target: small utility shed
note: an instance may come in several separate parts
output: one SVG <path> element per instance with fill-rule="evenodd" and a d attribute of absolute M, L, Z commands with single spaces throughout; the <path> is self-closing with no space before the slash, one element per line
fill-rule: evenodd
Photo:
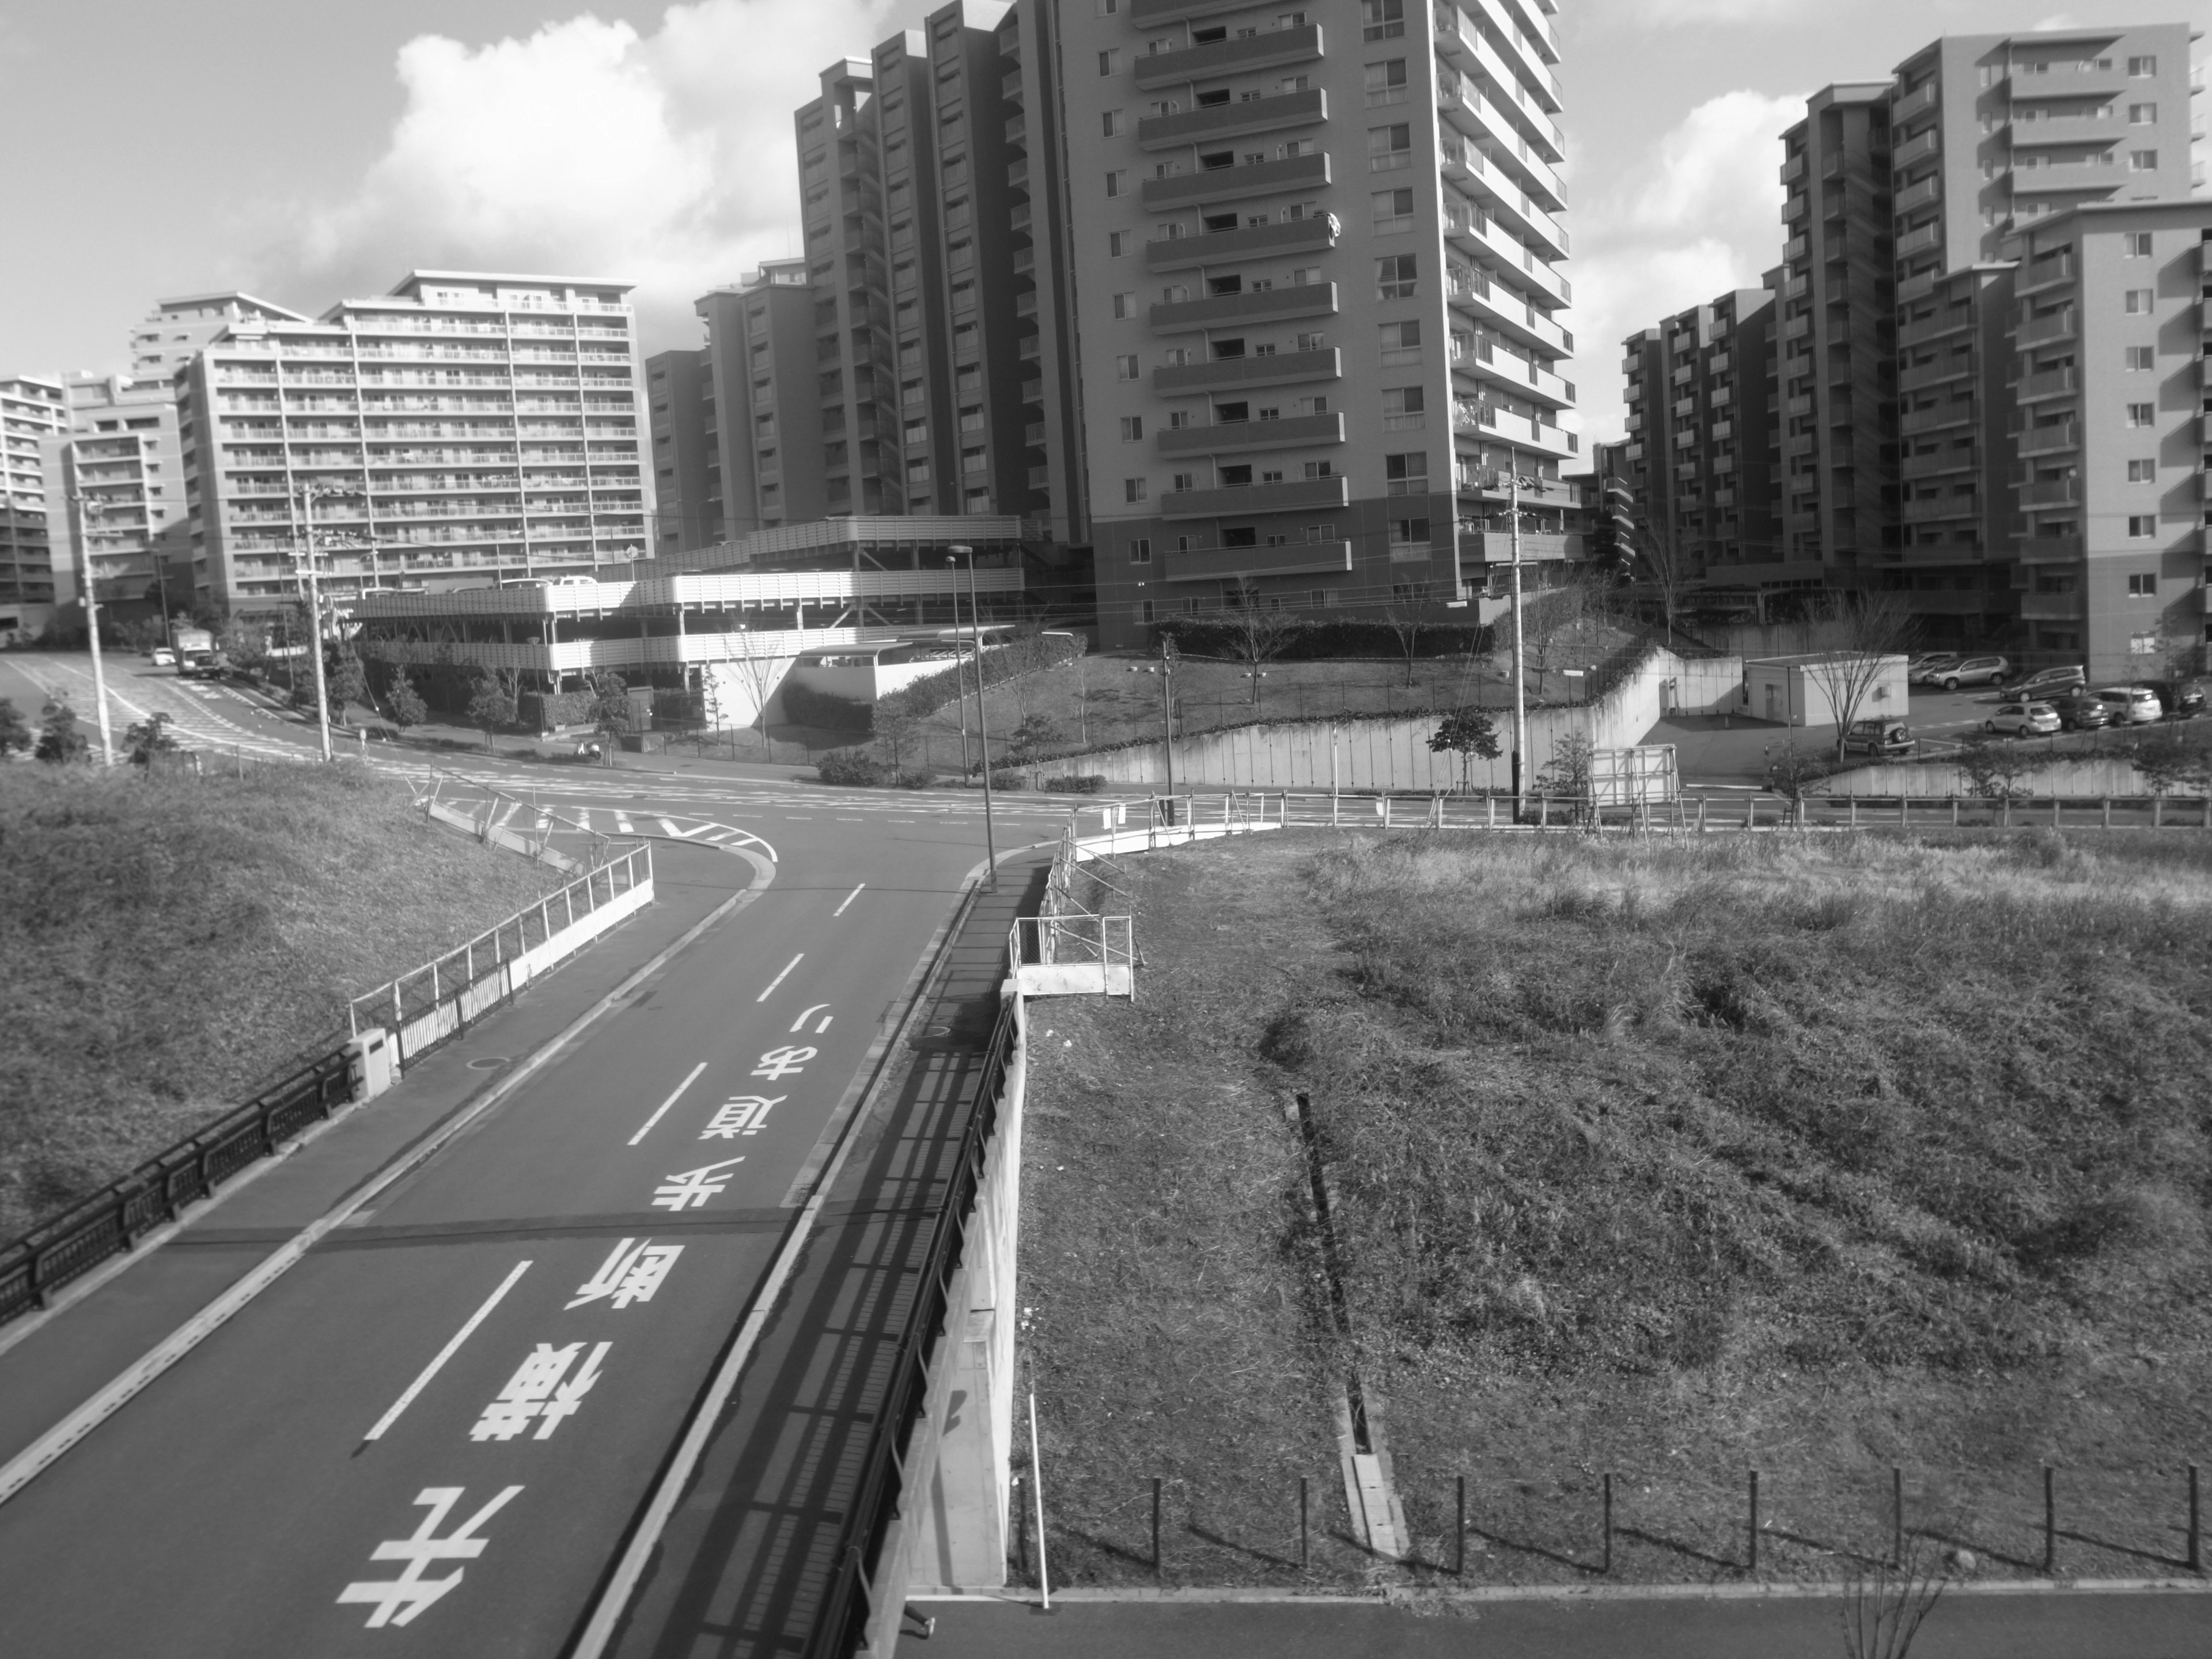
<path fill-rule="evenodd" d="M 1839 723 L 1839 705 L 1849 702 L 1852 690 L 1860 690 L 1853 718 L 1905 717 L 1908 702 L 1907 658 L 1901 654 L 1875 654 L 1838 652 L 1791 654 L 1749 660 L 1745 663 L 1742 696 L 1744 712 L 1754 718 L 1791 726 L 1831 726 Z"/>

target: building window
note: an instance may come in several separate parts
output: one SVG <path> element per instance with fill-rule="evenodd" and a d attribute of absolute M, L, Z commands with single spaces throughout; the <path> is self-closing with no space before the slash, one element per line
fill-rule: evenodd
<path fill-rule="evenodd" d="M 2126 314 L 2137 315 L 2150 314 L 2154 308 L 2155 290 L 2148 289 L 2126 290 L 2124 295 L 2124 310 Z"/>
<path fill-rule="evenodd" d="M 1126 503 L 1137 503 L 1146 501 L 1148 497 L 1148 481 L 1142 477 L 1128 477 L 1124 479 L 1124 499 Z"/>
<path fill-rule="evenodd" d="M 2154 404 L 2148 403 L 2130 403 L 2126 407 L 2126 423 L 2130 428 L 2142 428 L 2152 427 L 2154 423 L 2155 415 Z"/>
<path fill-rule="evenodd" d="M 2124 236 L 2124 257 L 2131 258 L 2153 257 L 2153 239 L 2151 232 L 2138 233 L 2125 233 Z"/>
<path fill-rule="evenodd" d="M 1381 325 L 1381 362 L 1385 367 L 1419 362 L 1421 340 L 1419 321 L 1405 321 Z"/>
<path fill-rule="evenodd" d="M 1405 33 L 1404 0 L 1362 0 L 1363 40 L 1369 41 L 1402 37 Z"/>
<path fill-rule="evenodd" d="M 1307 480 L 1312 480 L 1335 477 L 1333 461 L 1327 460 L 1304 462 L 1302 469 L 1302 477 Z"/>
<path fill-rule="evenodd" d="M 1141 441 L 1143 437 L 1143 420 L 1141 416 L 1124 416 L 1120 418 L 1121 438 L 1123 442 Z"/>
<path fill-rule="evenodd" d="M 1106 195 L 1110 198 L 1121 197 L 1127 193 L 1128 172 L 1126 168 L 1109 171 L 1105 176 Z"/>
<path fill-rule="evenodd" d="M 1396 125 L 1370 130 L 1368 148 L 1370 159 L 1370 171 L 1395 170 L 1410 167 L 1412 161 L 1411 124 Z"/>
<path fill-rule="evenodd" d="M 1140 378 L 1139 358 L 1134 355 L 1117 355 L 1115 359 L 1117 379 L 1123 381 L 1134 381 Z"/>
<path fill-rule="evenodd" d="M 2156 462 L 2152 459 L 2131 459 L 2127 463 L 2128 470 L 2127 477 L 2130 483 L 2154 483 L 2156 478 Z"/>
<path fill-rule="evenodd" d="M 2130 56 L 2128 61 L 2128 74 L 2130 78 L 2154 78 L 2158 73 L 2156 56 L 2153 55 Z"/>
<path fill-rule="evenodd" d="M 1386 494 L 1395 495 L 1425 494 L 1428 489 L 1425 453 L 1389 453 L 1385 457 Z"/>
<path fill-rule="evenodd" d="M 2154 125 L 2157 121 L 2157 105 L 2154 103 L 2137 103 L 2128 106 L 2128 121 L 2130 125 Z"/>
<path fill-rule="evenodd" d="M 1407 59 L 1397 58 L 1365 65 L 1364 75 L 1367 103 L 1370 107 L 1405 102 L 1408 95 Z"/>
<path fill-rule="evenodd" d="M 1133 538 L 1127 544 L 1129 562 L 1134 565 L 1148 565 L 1152 561 L 1152 550 L 1149 538 Z"/>
<path fill-rule="evenodd" d="M 2155 349 L 2148 346 L 2130 346 L 2125 349 L 2125 368 L 2130 372 L 2143 372 L 2155 369 Z"/>
<path fill-rule="evenodd" d="M 2157 532 L 2157 517 L 2154 514 L 2129 515 L 2127 521 L 2127 536 L 2132 539 L 2154 538 Z"/>
<path fill-rule="evenodd" d="M 1103 135 L 1109 138 L 1120 136 L 1127 131 L 1127 121 L 1124 111 L 1115 110 L 1104 112 L 1102 118 Z"/>
<path fill-rule="evenodd" d="M 1417 256 L 1411 254 L 1387 256 L 1377 260 L 1378 299 L 1386 300 L 1412 298 L 1416 294 Z"/>
<path fill-rule="evenodd" d="M 1109 234 L 1109 257 L 1122 257 L 1129 251 L 1130 232 L 1115 231 Z"/>
<path fill-rule="evenodd" d="M 1423 386 L 1384 389 L 1382 394 L 1383 428 L 1386 431 L 1417 428 L 1425 426 L 1425 398 Z"/>
<path fill-rule="evenodd" d="M 1098 55 L 1098 71 L 1101 76 L 1111 76 L 1120 72 L 1121 50 L 1117 48 L 1100 52 Z"/>
<path fill-rule="evenodd" d="M 2155 597 L 2157 591 L 2157 577 L 2154 573 L 2130 574 L 2127 579 L 2127 591 L 2130 597 Z"/>
<path fill-rule="evenodd" d="M 1148 626 L 1155 622 L 1155 611 L 1154 602 L 1149 599 L 1139 601 L 1139 614 L 1141 622 Z"/>
<path fill-rule="evenodd" d="M 1115 293 L 1111 297 L 1113 317 L 1117 319 L 1128 319 L 1138 316 L 1138 300 L 1133 292 Z"/>
<path fill-rule="evenodd" d="M 1390 520 L 1390 542 L 1393 548 L 1415 545 L 1426 545 L 1430 540 L 1430 520 L 1425 517 L 1417 517 Z"/>
<path fill-rule="evenodd" d="M 1372 198 L 1375 233 L 1378 234 L 1398 234 L 1413 230 L 1413 191 L 1407 188 L 1375 192 Z"/>
<path fill-rule="evenodd" d="M 2156 150 L 2130 151 L 2128 158 L 2129 170 L 2136 172 L 2147 172 L 2157 170 L 2159 164 L 2159 155 Z"/>

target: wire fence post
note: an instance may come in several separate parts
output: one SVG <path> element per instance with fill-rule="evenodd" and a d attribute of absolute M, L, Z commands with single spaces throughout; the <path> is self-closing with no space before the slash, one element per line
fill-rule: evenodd
<path fill-rule="evenodd" d="M 2043 1468 L 2044 1504 L 2044 1558 L 2042 1570 L 2046 1576 L 2054 1573 L 2056 1567 L 2055 1480 L 2053 1468 L 2046 1463 Z"/>
<path fill-rule="evenodd" d="M 1759 1472 L 1754 1468 L 1750 1471 L 1748 1489 L 1749 1503 L 1747 1547 L 1747 1569 L 1755 1571 L 1758 1567 L 1759 1540 Z"/>
<path fill-rule="evenodd" d="M 1609 1575 L 1612 1566 L 1613 1528 L 1613 1475 L 1608 1472 L 1601 1475 L 1602 1534 L 1602 1571 Z"/>
<path fill-rule="evenodd" d="M 1299 1545 L 1299 1562 L 1302 1574 L 1310 1570 L 1309 1493 L 1309 1478 L 1301 1474 L 1298 1484 Z"/>
<path fill-rule="evenodd" d="M 2199 1498 L 2199 1467 L 2192 1462 L 2187 1466 L 2188 1518 L 2187 1522 L 2185 1565 L 2191 1571 L 2201 1571 L 2201 1514 Z"/>
<path fill-rule="evenodd" d="M 1164 1583 L 1164 1560 L 1162 1550 L 1161 1521 L 1163 1479 L 1156 1476 L 1152 1479 L 1151 1507 L 1151 1528 L 1152 1564 L 1156 1584 Z"/>
<path fill-rule="evenodd" d="M 1901 1468 L 1893 1466 L 1893 1544 L 1891 1559 L 1893 1567 L 1901 1569 L 1904 1563 L 1904 1538 L 1905 1534 Z"/>
<path fill-rule="evenodd" d="M 1462 1474 L 1456 1477 L 1454 1576 L 1463 1577 L 1465 1570 L 1466 1506 L 1466 1477 Z"/>

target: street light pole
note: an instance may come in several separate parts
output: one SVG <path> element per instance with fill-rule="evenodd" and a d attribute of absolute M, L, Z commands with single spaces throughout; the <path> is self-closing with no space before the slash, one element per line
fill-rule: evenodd
<path fill-rule="evenodd" d="M 1525 811 L 1528 784 L 1527 765 L 1528 728 L 1525 695 L 1524 622 L 1521 523 L 1518 497 L 1521 478 L 1516 471 L 1510 477 L 1512 613 L 1513 617 L 1511 664 L 1514 727 L 1513 781 L 1515 795 L 1515 817 L 1517 823 Z"/>
<path fill-rule="evenodd" d="M 72 476 L 78 486 L 68 498 L 77 508 L 77 545 L 82 579 L 93 673 L 94 680 L 97 722 L 104 764 L 112 766 L 115 757 L 100 645 L 97 600 L 88 534 L 89 522 L 102 515 L 101 503 L 84 495 L 74 444 L 71 445 Z"/>
<path fill-rule="evenodd" d="M 984 676 L 982 672 L 980 611 L 975 575 L 975 553 L 972 545 L 953 544 L 946 550 L 951 556 L 966 556 L 970 617 L 974 632 L 978 698 L 977 738 L 981 754 L 988 866 L 988 890 L 997 893 L 994 831 L 990 756 L 988 751 Z"/>
<path fill-rule="evenodd" d="M 318 496 L 341 493 L 310 483 L 303 484 L 300 490 L 304 532 L 302 554 L 306 569 L 311 623 L 310 653 L 313 665 L 321 757 L 327 763 L 333 759 L 323 653 L 321 605 L 315 556 L 313 506 Z"/>

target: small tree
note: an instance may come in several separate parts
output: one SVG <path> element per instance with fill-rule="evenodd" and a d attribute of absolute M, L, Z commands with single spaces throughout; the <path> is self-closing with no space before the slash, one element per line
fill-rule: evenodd
<path fill-rule="evenodd" d="M 1226 617 L 1232 659 L 1244 664 L 1250 679 L 1250 702 L 1256 707 L 1261 700 L 1261 681 L 1265 665 L 1277 658 L 1289 644 L 1295 631 L 1295 622 L 1279 610 L 1262 608 L 1255 585 L 1247 577 L 1239 580 L 1236 607 Z"/>
<path fill-rule="evenodd" d="M 1963 740 L 1954 763 L 1970 795 L 1998 799 L 2023 797 L 2028 793 L 2025 781 L 2048 763 L 2047 757 L 1989 732 L 1972 732 Z"/>
<path fill-rule="evenodd" d="M 587 710 L 596 729 L 605 740 L 609 763 L 621 737 L 630 730 L 634 720 L 626 682 L 619 674 L 604 672 L 592 678 L 589 683 L 593 699 Z"/>
<path fill-rule="evenodd" d="M 133 725 L 126 730 L 125 743 L 130 761 L 135 765 L 151 768 L 157 755 L 176 752 L 180 746 L 171 731 L 172 717 L 165 712 L 155 711 L 143 721 Z"/>
<path fill-rule="evenodd" d="M 12 699 L 0 698 L 0 761 L 14 754 L 32 750 L 37 739 Z"/>
<path fill-rule="evenodd" d="M 1434 625 L 1434 619 L 1421 600 L 1395 602 L 1383 610 L 1384 623 L 1395 637 L 1406 665 L 1406 687 L 1413 687 L 1419 641 L 1423 632 Z"/>
<path fill-rule="evenodd" d="M 1463 791 L 1468 788 L 1473 758 L 1497 759 L 1503 753 L 1493 720 L 1480 709 L 1462 706 L 1446 714 L 1427 743 L 1432 752 L 1453 752 L 1460 757 L 1460 787 Z"/>
<path fill-rule="evenodd" d="M 507 684 L 496 674 L 486 673 L 477 682 L 467 708 L 468 720 L 484 733 L 486 751 L 490 751 L 494 732 L 513 723 L 517 714 L 516 701 Z"/>
<path fill-rule="evenodd" d="M 1845 735 L 1872 696 L 1881 678 L 1886 661 L 1905 649 L 1915 623 L 1903 594 L 1887 590 L 1871 590 L 1850 594 L 1823 595 L 1811 602 L 1798 626 L 1800 651 L 1811 658 L 1804 670 L 1824 694 L 1836 720 L 1835 760 L 1844 760 Z"/>
<path fill-rule="evenodd" d="M 69 764 L 84 762 L 89 758 L 89 740 L 79 726 L 74 709 L 64 702 L 54 705 L 45 715 L 33 753 L 38 760 L 52 764 Z"/>
<path fill-rule="evenodd" d="M 1658 592 L 1668 645 L 1672 647 L 1683 596 L 1694 574 L 1688 553 L 1669 525 L 1649 520 L 1638 526 L 1632 556 Z"/>
<path fill-rule="evenodd" d="M 394 725 L 403 731 L 421 724 L 428 719 L 428 711 L 423 700 L 402 667 L 396 672 L 386 701 Z"/>
<path fill-rule="evenodd" d="M 903 769 L 903 750 L 914 744 L 921 721 L 910 708 L 894 698 L 876 702 L 871 711 L 872 726 L 878 742 L 885 752 L 894 771 Z"/>
<path fill-rule="evenodd" d="M 1594 782 L 1595 745 L 1588 735 L 1576 732 L 1555 741 L 1552 759 L 1540 769 L 1539 781 L 1547 793 L 1568 795 L 1577 802 L 1577 816 L 1582 816 L 1588 808 Z"/>
<path fill-rule="evenodd" d="M 1813 785 L 1830 775 L 1831 766 L 1822 753 L 1811 746 L 1801 744 L 1793 738 L 1778 753 L 1770 753 L 1765 761 L 1765 786 L 1793 802 L 1800 801 Z"/>
<path fill-rule="evenodd" d="M 331 719 L 343 723 L 348 706 L 368 702 L 368 690 L 365 669 L 358 656 L 348 649 L 331 653 L 326 660 L 325 682 Z"/>
<path fill-rule="evenodd" d="M 1547 696 L 1549 674 L 1572 663 L 1587 660 L 1600 647 L 1611 620 L 1611 594 L 1593 573 L 1577 569 L 1563 582 L 1523 601 L 1524 657 L 1538 673 L 1538 696 Z"/>
<path fill-rule="evenodd" d="M 1010 757 L 1018 763 L 1025 763 L 1039 757 L 1040 752 L 1061 746 L 1065 742 L 1065 733 L 1059 723 L 1048 715 L 1037 713 L 1026 715 L 1007 738 Z"/>
<path fill-rule="evenodd" d="M 2212 772 L 2212 747 L 2188 741 L 2180 731 L 2170 727 L 2136 741 L 2128 749 L 2128 758 L 2154 794 L 2163 795 L 2183 783 L 2205 784 Z"/>

